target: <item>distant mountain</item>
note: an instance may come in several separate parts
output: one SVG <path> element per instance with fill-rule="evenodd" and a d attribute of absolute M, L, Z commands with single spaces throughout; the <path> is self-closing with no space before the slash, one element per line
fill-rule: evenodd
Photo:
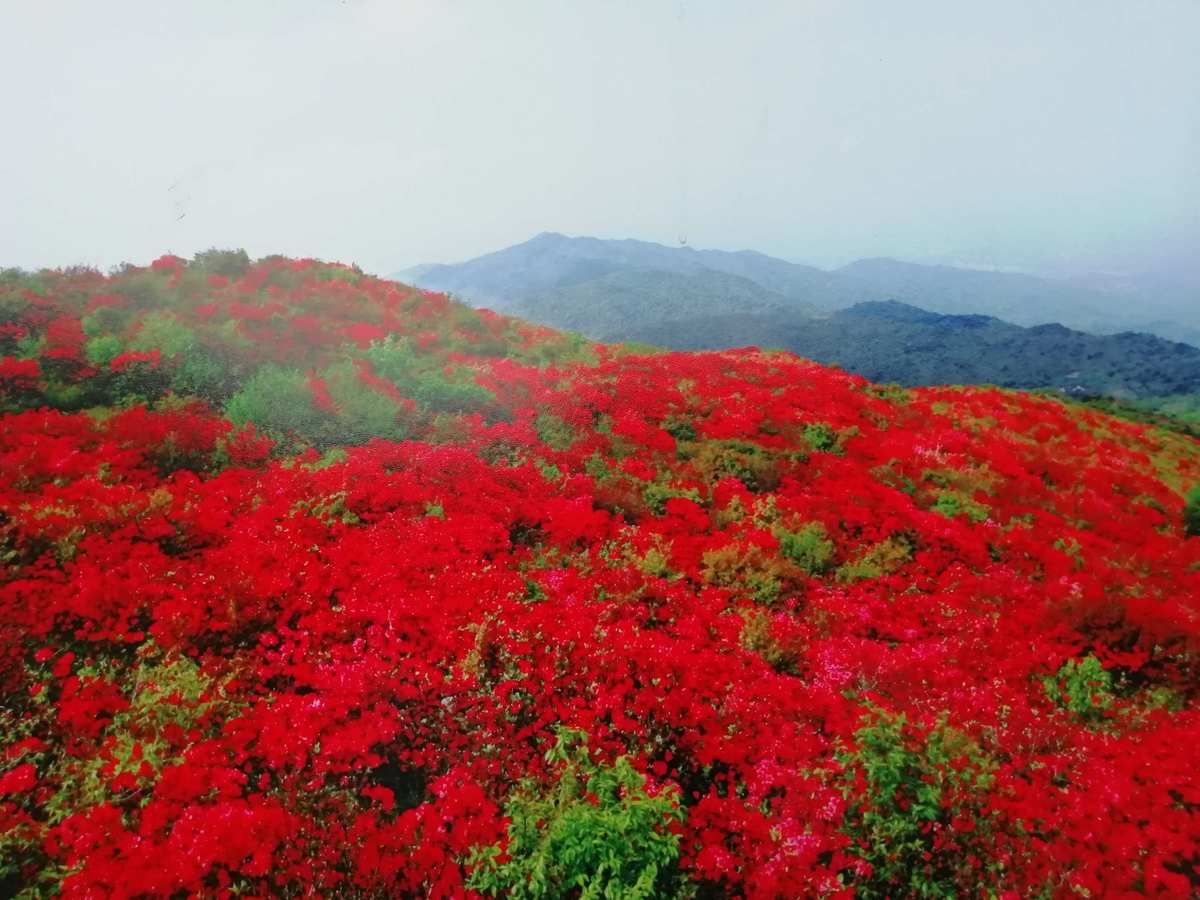
<path fill-rule="evenodd" d="M 779 296 L 776 302 L 831 312 L 864 302 L 894 299 L 938 313 L 961 315 L 990 315 L 1021 325 L 1058 324 L 1097 335 L 1138 330 L 1200 345 L 1200 291 L 1191 303 L 1188 288 L 1155 289 L 1143 280 L 1135 293 L 1100 283 L 1045 279 L 1023 274 L 913 264 L 885 258 L 861 260 L 831 271 L 785 261 L 752 251 L 733 252 L 670 247 L 636 240 L 607 240 L 542 233 L 529 241 L 458 264 L 418 266 L 395 274 L 398 279 L 454 294 L 472 302 L 563 327 L 574 327 L 568 322 L 544 315 L 544 308 L 559 309 L 556 296 L 567 287 L 594 300 L 599 295 L 584 286 L 620 271 L 664 272 L 687 276 L 715 272 L 741 279 L 744 305 L 732 280 L 707 299 L 684 300 L 679 292 L 693 290 L 703 282 L 693 277 L 685 283 L 659 278 L 660 297 L 650 285 L 636 286 L 637 278 L 620 278 L 620 291 L 631 290 L 629 301 L 644 305 L 639 317 L 652 322 L 675 318 L 674 305 L 721 301 L 726 306 L 712 309 L 713 315 L 756 308 L 767 299 L 756 287 Z M 616 320 L 624 327 L 629 324 L 624 314 Z M 610 336 L 603 328 L 595 336 Z"/>
<path fill-rule="evenodd" d="M 830 309 L 856 302 L 855 287 L 834 273 L 773 258 L 753 251 L 732 252 L 669 247 L 637 240 L 608 240 L 543 233 L 525 242 L 457 264 L 416 266 L 393 274 L 399 280 L 454 294 L 474 303 L 528 315 L 540 302 L 563 289 L 602 279 L 616 272 L 638 272 L 664 289 L 677 287 L 675 280 L 655 280 L 650 273 L 668 273 L 678 276 L 709 276 L 717 272 L 733 279 L 724 281 L 727 290 L 714 293 L 709 300 L 740 304 L 739 292 L 744 292 L 746 307 L 759 307 L 771 295 L 775 304 Z M 658 308 L 642 310 L 641 316 L 660 317 Z M 622 287 L 634 288 L 637 278 L 619 280 Z M 673 303 L 673 295 L 665 293 L 657 301 Z M 713 307 L 714 314 L 739 306 Z M 647 300 L 645 289 L 637 286 L 638 295 Z M 702 280 L 691 280 L 692 289 L 702 285 Z"/>
<path fill-rule="evenodd" d="M 1119 310 L 1112 296 L 1067 283 L 1050 281 L 1024 274 L 913 264 L 886 258 L 875 258 L 856 261 L 835 271 L 874 299 L 896 299 L 937 313 L 990 315 L 1019 325 L 1057 323 L 1087 331 L 1104 333 L 1125 324 L 1128 310 Z"/>
<path fill-rule="evenodd" d="M 1200 270 L 1195 269 L 1178 271 L 1168 268 L 1161 272 L 1107 273 L 1074 274 L 1063 279 L 1068 283 L 1112 297 L 1129 309 L 1134 309 L 1146 323 L 1145 330 L 1182 340 L 1200 346 Z"/>
<path fill-rule="evenodd" d="M 613 270 L 601 276 L 559 286 L 510 303 L 504 309 L 535 321 L 581 332 L 595 339 L 610 341 L 637 340 L 647 326 L 668 320 L 703 321 L 734 308 L 746 315 L 769 315 L 788 321 L 805 321 L 818 313 L 813 307 L 762 287 L 746 278 L 706 269 L 689 272 L 642 268 Z"/>
<path fill-rule="evenodd" d="M 1055 324 L 1023 327 L 991 317 L 938 314 L 896 301 L 865 302 L 827 316 L 803 320 L 772 313 L 667 321 L 638 330 L 638 340 L 678 349 L 705 349 L 747 345 L 784 349 L 819 362 L 838 365 L 871 379 L 913 385 L 956 383 L 988 383 L 1014 388 L 1054 388 L 1076 394 L 1098 394 L 1129 398 L 1183 394 L 1200 391 L 1200 349 L 1147 334 L 1090 335 Z"/>
<path fill-rule="evenodd" d="M 1015 388 L 1051 387 L 1076 393 L 1132 398 L 1200 392 L 1200 348 L 1133 330 L 1104 335 L 1066 327 L 1053 319 L 1088 324 L 1094 331 L 1115 330 L 1123 320 L 1112 304 L 1131 305 L 1111 294 L 1025 275 L 908 264 L 888 259 L 862 260 L 832 272 L 779 260 L 760 253 L 673 248 L 634 240 L 609 241 L 544 233 L 527 242 L 456 265 L 426 265 L 397 273 L 397 278 L 554 327 L 573 329 L 600 341 L 639 341 L 676 349 L 711 349 L 751 345 L 785 349 L 824 363 L 834 363 L 872 379 L 915 385 L 942 383 L 992 383 Z M 1187 332 L 1182 325 L 1163 323 L 1159 333 Z"/>

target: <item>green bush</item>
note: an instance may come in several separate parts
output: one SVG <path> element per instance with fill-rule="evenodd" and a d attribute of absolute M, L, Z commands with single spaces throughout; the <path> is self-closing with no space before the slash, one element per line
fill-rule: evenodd
<path fill-rule="evenodd" d="M 102 335 L 89 339 L 84 346 L 85 356 L 91 365 L 99 367 L 107 367 L 113 358 L 119 355 L 123 349 L 120 339 L 112 335 Z"/>
<path fill-rule="evenodd" d="M 330 418 L 314 406 L 306 377 L 298 371 L 268 364 L 258 370 L 248 380 L 242 390 L 233 396 L 226 405 L 226 415 L 236 426 L 252 423 L 259 429 L 276 438 L 285 438 L 292 433 L 311 438 Z"/>
<path fill-rule="evenodd" d="M 181 395 L 194 395 L 204 398 L 215 406 L 223 404 L 236 390 L 240 380 L 241 368 L 231 359 L 223 359 L 211 350 L 202 346 L 197 346 L 192 351 L 181 357 L 171 369 L 171 385 L 174 391 Z"/>
<path fill-rule="evenodd" d="M 1187 498 L 1184 515 L 1185 531 L 1189 537 L 1200 536 L 1200 484 L 1190 491 Z"/>
<path fill-rule="evenodd" d="M 482 410 L 495 402 L 491 391 L 475 383 L 469 369 L 447 375 L 442 364 L 417 355 L 407 339 L 389 337 L 381 341 L 376 341 L 362 355 L 371 362 L 375 374 L 395 384 L 401 393 L 435 412 L 465 412 Z"/>
<path fill-rule="evenodd" d="M 815 450 L 825 452 L 836 452 L 839 447 L 839 441 L 837 433 L 827 423 L 814 423 L 806 426 L 804 430 L 804 440 Z"/>
<path fill-rule="evenodd" d="M 139 351 L 159 350 L 163 357 L 170 357 L 186 352 L 191 349 L 195 342 L 195 336 L 191 329 L 180 321 L 173 313 L 155 311 L 144 315 L 141 327 L 134 336 L 131 342 L 131 349 Z"/>
<path fill-rule="evenodd" d="M 783 556 L 795 563 L 811 575 L 818 575 L 828 570 L 834 554 L 834 545 L 828 538 L 825 526 L 817 521 L 806 524 L 798 533 L 777 526 L 774 533 L 779 542 L 780 550 Z"/>
<path fill-rule="evenodd" d="M 935 502 L 930 509 L 948 518 L 964 516 L 973 524 L 981 524 L 987 521 L 990 511 L 988 507 L 959 491 L 951 490 L 940 491 Z"/>
<path fill-rule="evenodd" d="M 546 755 L 547 761 L 560 767 L 558 782 L 546 792 L 527 782 L 504 806 L 509 820 L 507 847 L 496 845 L 478 849 L 473 856 L 474 869 L 467 886 L 488 895 L 521 898 L 657 898 L 677 895 L 682 882 L 678 871 L 679 835 L 671 830 L 672 824 L 681 824 L 685 816 L 675 788 L 653 796 L 647 793 L 645 776 L 636 771 L 626 757 L 619 757 L 610 767 L 597 764 L 591 759 L 583 732 L 560 727 L 554 747 Z"/>
<path fill-rule="evenodd" d="M 401 411 L 394 399 L 375 390 L 361 381 L 353 363 L 338 363 L 326 369 L 321 374 L 327 385 L 337 411 L 332 429 L 320 436 L 323 443 L 346 444 L 362 444 L 375 437 L 391 440 L 401 440 L 408 436 L 408 430 L 397 419 Z"/>
<path fill-rule="evenodd" d="M 1095 723 L 1103 720 L 1113 703 L 1112 676 L 1102 665 L 1098 658 L 1090 654 L 1081 660 L 1067 660 L 1054 675 L 1043 679 L 1044 690 L 1051 701 L 1087 722 Z"/>
<path fill-rule="evenodd" d="M 233 278 L 241 277 L 250 265 L 250 258 L 244 249 L 230 250 L 224 250 L 213 248 L 196 254 L 193 260 L 192 267 L 198 267 L 208 274 L 218 275 Z"/>
<path fill-rule="evenodd" d="M 847 851 L 869 863 L 869 873 L 845 872 L 857 898 L 913 897 L 917 898 L 992 897 L 1000 875 L 998 863 L 990 863 L 989 842 L 994 829 L 985 798 L 992 785 L 991 765 L 972 739 L 947 725 L 944 717 L 928 732 L 913 727 L 904 717 L 871 706 L 855 736 L 854 749 L 840 753 L 842 793 L 848 801 L 841 830 L 853 840 Z"/>

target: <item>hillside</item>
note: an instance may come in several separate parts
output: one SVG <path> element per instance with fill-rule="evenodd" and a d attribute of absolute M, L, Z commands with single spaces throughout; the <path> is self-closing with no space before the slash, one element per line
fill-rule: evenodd
<path fill-rule="evenodd" d="M 217 251 L 104 275 L 83 269 L 0 275 L 0 895 L 57 896 L 619 897 L 1186 896 L 1200 889 L 1200 442 L 1049 398 L 1000 389 L 888 387 L 781 352 L 651 353 L 600 345 L 333 264 Z"/>
<path fill-rule="evenodd" d="M 1200 292 L 1175 286 L 1157 289 L 1143 285 L 1132 295 L 1128 290 L 1096 289 L 1096 284 L 1037 278 L 1029 275 L 912 264 L 889 259 L 862 260 L 832 271 L 796 264 L 751 251 L 733 252 L 668 247 L 635 240 L 603 240 L 544 233 L 526 242 L 458 264 L 419 266 L 396 275 L 430 289 L 449 292 L 475 303 L 554 324 L 542 315 L 541 300 L 620 270 L 654 270 L 692 275 L 714 272 L 741 278 L 798 305 L 828 311 L 841 310 L 862 302 L 896 300 L 934 312 L 956 315 L 987 315 L 1020 325 L 1058 324 L 1095 334 L 1142 331 L 1200 346 Z M 679 299 L 679 293 L 662 292 L 635 325 L 672 319 L 671 308 Z M 742 310 L 741 305 L 711 310 L 715 316 Z"/>

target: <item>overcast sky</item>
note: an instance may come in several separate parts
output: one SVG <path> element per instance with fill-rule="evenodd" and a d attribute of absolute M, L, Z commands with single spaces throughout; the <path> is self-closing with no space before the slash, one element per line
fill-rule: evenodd
<path fill-rule="evenodd" d="M 1196 0 L 866 0 L 837 2 L 690 0 L 314 0 L 169 2 L 0 0 L 5 37 L 0 69 L 4 128 L 0 143 L 0 265 L 108 265 L 221 246 L 342 260 L 384 273 L 421 261 L 454 261 L 512 244 L 545 230 L 764 252 L 825 266 L 877 255 L 1025 268 L 1150 266 L 1200 247 L 1200 2 Z"/>

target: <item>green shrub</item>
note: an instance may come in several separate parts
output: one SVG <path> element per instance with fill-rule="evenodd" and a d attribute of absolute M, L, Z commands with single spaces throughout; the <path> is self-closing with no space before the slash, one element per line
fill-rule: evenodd
<path fill-rule="evenodd" d="M 400 392 L 435 412 L 465 412 L 482 410 L 494 403 L 494 397 L 490 391 L 474 382 L 472 373 L 466 368 L 447 376 L 443 363 L 419 356 L 407 339 L 391 337 L 374 342 L 362 355 L 371 362 L 374 373 L 396 385 Z"/>
<path fill-rule="evenodd" d="M 442 368 L 415 372 L 408 391 L 414 399 L 435 412 L 466 412 L 481 411 L 494 404 L 495 398 L 491 391 L 474 382 L 469 370 L 464 369 L 452 376 L 447 376 Z"/>
<path fill-rule="evenodd" d="M 178 360 L 170 371 L 172 388 L 177 394 L 200 396 L 218 407 L 236 391 L 239 380 L 239 367 L 231 360 L 223 359 L 207 348 L 198 346 Z"/>
<path fill-rule="evenodd" d="M 1200 536 L 1200 484 L 1192 489 L 1188 495 L 1184 512 L 1185 532 L 1190 537 Z"/>
<path fill-rule="evenodd" d="M 196 254 L 193 260 L 192 267 L 197 267 L 209 274 L 218 275 L 233 278 L 237 278 L 243 275 L 250 264 L 250 258 L 244 249 L 230 250 L 224 250 L 213 248 Z"/>
<path fill-rule="evenodd" d="M 982 897 L 991 895 L 1000 875 L 998 863 L 988 863 L 993 821 L 987 810 L 987 795 L 993 783 L 990 761 L 967 735 L 947 725 L 944 715 L 931 730 L 923 731 L 908 723 L 905 716 L 870 707 L 855 737 L 853 749 L 839 754 L 841 791 L 848 801 L 841 830 L 854 842 L 846 849 L 870 864 L 869 874 L 845 872 L 857 898 L 917 897 L 924 898 Z"/>
<path fill-rule="evenodd" d="M 715 441 L 704 441 L 693 449 L 693 462 L 699 474 L 709 482 L 715 482 L 726 477 L 735 477 L 753 492 L 767 492 L 775 490 L 779 486 L 780 476 L 777 457 L 769 451 L 753 443 L 733 440 Z"/>
<path fill-rule="evenodd" d="M 130 345 L 133 350 L 142 351 L 159 350 L 163 357 L 171 357 L 188 351 L 195 343 L 195 336 L 191 329 L 180 321 L 173 313 L 156 311 L 146 314 L 142 320 L 142 325 L 133 338 Z"/>
<path fill-rule="evenodd" d="M 798 533 L 777 526 L 774 533 L 779 542 L 781 554 L 795 563 L 811 575 L 818 575 L 828 570 L 834 554 L 834 545 L 828 538 L 824 525 L 818 521 L 806 524 Z"/>
<path fill-rule="evenodd" d="M 805 427 L 803 436 L 806 442 L 815 450 L 825 452 L 834 452 L 838 450 L 839 446 L 838 434 L 827 423 L 813 423 Z"/>
<path fill-rule="evenodd" d="M 333 428 L 320 435 L 322 442 L 342 444 L 362 444 L 375 437 L 391 440 L 401 440 L 408 436 L 408 429 L 397 419 L 401 411 L 394 399 L 375 390 L 361 381 L 353 364 L 348 362 L 329 367 L 321 373 L 327 385 L 337 411 Z"/>
<path fill-rule="evenodd" d="M 894 535 L 874 545 L 858 558 L 848 561 L 838 568 L 836 575 L 837 580 L 844 583 L 851 583 L 861 580 L 880 577 L 893 574 L 912 559 L 913 547 L 905 535 Z"/>
<path fill-rule="evenodd" d="M 961 492 L 953 490 L 940 491 L 931 510 L 949 518 L 954 518 L 961 515 L 966 517 L 972 524 L 981 524 L 987 520 L 990 512 L 989 508 Z"/>
<path fill-rule="evenodd" d="M 567 450 L 577 440 L 576 430 L 559 417 L 549 413 L 542 413 L 533 422 L 540 441 L 555 450 L 562 451 Z"/>
<path fill-rule="evenodd" d="M 678 870 L 679 836 L 670 827 L 685 820 L 677 789 L 671 788 L 653 796 L 647 792 L 646 778 L 622 755 L 610 767 L 597 764 L 590 758 L 584 732 L 560 727 L 554 746 L 546 754 L 547 761 L 560 767 L 557 783 L 545 791 L 528 782 L 504 805 L 509 822 L 507 847 L 496 845 L 477 849 L 473 856 L 474 869 L 467 886 L 488 895 L 521 898 L 657 898 L 677 895 L 681 880 Z"/>
<path fill-rule="evenodd" d="M 774 633 L 771 615 L 762 609 L 754 608 L 738 611 L 744 621 L 740 636 L 740 643 L 742 647 L 761 656 L 763 660 L 780 673 L 793 675 L 798 674 L 801 654 L 797 647 L 783 643 Z"/>
<path fill-rule="evenodd" d="M 705 583 L 730 590 L 738 595 L 747 597 L 764 606 L 772 606 L 778 602 L 785 588 L 786 567 L 778 557 L 765 551 L 757 545 L 743 545 L 732 543 L 724 546 L 706 551 L 702 556 L 701 573 Z"/>
<path fill-rule="evenodd" d="M 123 349 L 120 339 L 112 335 L 102 335 L 89 339 L 84 346 L 85 356 L 91 365 L 99 367 L 107 367 L 113 358 L 119 355 Z"/>
<path fill-rule="evenodd" d="M 1102 665 L 1098 658 L 1090 654 L 1081 660 L 1068 659 L 1054 675 L 1043 679 L 1044 690 L 1051 701 L 1087 722 L 1094 723 L 1102 721 L 1113 702 L 1112 676 Z"/>
<path fill-rule="evenodd" d="M 294 432 L 302 436 L 314 436 L 329 417 L 314 406 L 306 377 L 298 371 L 268 364 L 256 371 L 248 380 L 242 390 L 233 396 L 226 405 L 226 416 L 237 426 L 251 423 L 273 437 L 285 437 Z"/>

